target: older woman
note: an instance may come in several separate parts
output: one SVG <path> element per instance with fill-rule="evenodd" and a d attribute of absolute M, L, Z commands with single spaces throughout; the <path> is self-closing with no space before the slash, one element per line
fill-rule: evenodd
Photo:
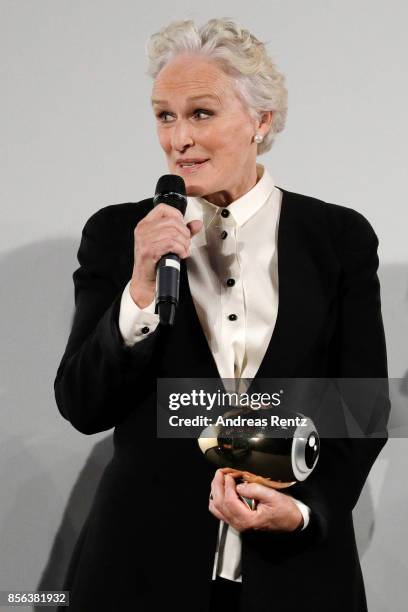
<path fill-rule="evenodd" d="M 152 101 L 158 136 L 170 173 L 184 177 L 189 202 L 185 216 L 165 203 L 153 207 L 152 199 L 102 208 L 85 225 L 78 254 L 80 266 L 74 273 L 76 309 L 72 330 L 54 384 L 59 411 L 82 433 L 90 434 L 114 428 L 115 455 L 105 470 L 73 555 L 65 584 L 71 595 L 70 611 L 152 609 L 161 603 L 167 610 L 244 610 L 260 612 L 307 610 L 327 612 L 361 612 L 367 609 L 351 514 L 369 471 L 385 440 L 323 440 L 319 464 L 308 480 L 293 487 L 290 495 L 258 485 L 242 485 L 240 493 L 258 500 L 255 512 L 241 503 L 233 477 L 211 469 L 200 454 L 195 440 L 156 439 L 156 378 L 360 377 L 387 377 L 387 364 L 377 276 L 377 237 L 365 217 L 350 209 L 277 188 L 269 171 L 256 161 L 258 155 L 269 150 L 276 134 L 284 128 L 287 104 L 284 79 L 268 56 L 264 45 L 247 31 L 224 19 L 213 19 L 199 29 L 191 20 L 173 23 L 151 37 L 148 49 L 153 86 Z M 157 261 L 169 251 L 181 258 L 180 301 L 174 327 L 162 327 L 154 311 Z"/>

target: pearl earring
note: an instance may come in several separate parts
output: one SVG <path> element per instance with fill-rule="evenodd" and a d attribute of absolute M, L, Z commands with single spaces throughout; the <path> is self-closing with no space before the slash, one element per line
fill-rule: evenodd
<path fill-rule="evenodd" d="M 260 134 L 256 134 L 254 137 L 254 141 L 258 144 L 260 144 L 263 140 L 263 136 Z"/>

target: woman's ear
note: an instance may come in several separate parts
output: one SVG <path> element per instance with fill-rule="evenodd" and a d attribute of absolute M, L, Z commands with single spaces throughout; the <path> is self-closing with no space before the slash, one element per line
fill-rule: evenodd
<path fill-rule="evenodd" d="M 257 131 L 260 131 L 264 137 L 268 133 L 271 127 L 273 115 L 273 111 L 265 111 L 263 112 L 262 112 L 260 120 L 258 122 L 258 127 Z"/>

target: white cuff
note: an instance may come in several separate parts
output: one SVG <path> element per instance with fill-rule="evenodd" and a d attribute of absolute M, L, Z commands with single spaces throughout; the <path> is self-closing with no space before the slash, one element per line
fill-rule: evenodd
<path fill-rule="evenodd" d="M 302 528 L 300 531 L 304 530 L 307 526 L 309 522 L 310 518 L 310 509 L 307 505 L 300 501 L 292 497 L 293 501 L 295 502 L 299 509 L 303 517 L 303 519 L 304 523 Z"/>
<path fill-rule="evenodd" d="M 119 328 L 125 343 L 128 346 L 132 346 L 137 342 L 142 340 L 155 331 L 160 319 L 158 314 L 155 314 L 155 299 L 146 307 L 142 309 L 137 306 L 130 294 L 130 285 L 131 281 L 129 281 L 122 294 L 119 316 Z"/>

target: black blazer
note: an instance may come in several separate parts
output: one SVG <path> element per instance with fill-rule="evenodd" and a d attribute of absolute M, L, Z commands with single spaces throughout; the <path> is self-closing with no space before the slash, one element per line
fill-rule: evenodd
<path fill-rule="evenodd" d="M 133 265 L 133 234 L 135 226 L 152 208 L 152 198 L 140 202 L 106 206 L 91 216 L 85 225 L 78 253 L 79 268 L 73 273 L 76 309 L 70 336 L 55 379 L 55 396 L 60 413 L 79 431 L 88 435 L 114 428 L 114 456 L 104 472 L 89 515 L 76 546 L 64 586 L 72 592 L 69 612 L 148 610 L 165 598 L 168 609 L 206 611 L 219 521 L 208 512 L 208 497 L 214 470 L 201 456 L 195 440 L 172 440 L 156 438 L 156 377 L 207 378 L 220 376 L 198 319 L 189 288 L 185 260 L 181 262 L 180 302 L 174 328 L 159 328 L 133 347 L 125 347 L 117 324 L 122 291 L 131 277 Z M 255 379 L 281 377 L 387 377 L 386 348 L 381 314 L 376 235 L 368 221 L 356 211 L 282 189 L 283 197 L 278 233 L 279 307 L 275 329 Z M 311 507 L 311 520 L 306 530 L 295 533 L 247 532 L 243 534 L 242 568 L 245 609 L 249 612 L 294 612 L 302 608 L 316 612 L 361 612 L 367 609 L 351 514 L 372 465 L 386 439 L 322 439 L 319 463 L 310 478 L 293 486 L 290 493 Z"/>

